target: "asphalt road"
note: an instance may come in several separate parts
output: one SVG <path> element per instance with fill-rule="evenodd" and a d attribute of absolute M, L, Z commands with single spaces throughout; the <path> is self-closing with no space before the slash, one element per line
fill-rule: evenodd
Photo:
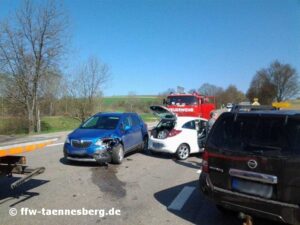
<path fill-rule="evenodd" d="M 0 224 L 12 225 L 33 224 L 53 225 L 58 224 L 145 224 L 149 225 L 168 224 L 235 225 L 241 225 L 242 221 L 233 214 L 224 215 L 218 211 L 212 203 L 204 198 L 197 188 L 198 173 L 201 163 L 201 158 L 197 156 L 190 157 L 187 161 L 178 161 L 169 155 L 163 155 L 155 156 L 138 152 L 127 156 L 121 165 L 98 166 L 92 163 L 78 163 L 68 164 L 62 157 L 62 144 L 64 136 L 56 144 L 37 151 L 26 153 L 28 164 L 33 167 L 46 166 L 46 171 L 20 187 L 14 191 L 9 190 L 9 184 L 19 178 L 13 177 L 0 180 Z M 56 210 L 82 210 L 81 214 L 90 209 L 95 210 L 106 210 L 107 216 L 99 215 L 54 215 Z M 275 224 L 267 221 L 255 221 L 255 224 Z M 18 215 L 12 217 L 9 213 L 13 208 Z M 37 215 L 29 215 L 29 210 L 37 210 L 31 212 Z M 111 215 L 117 212 L 121 215 Z"/>

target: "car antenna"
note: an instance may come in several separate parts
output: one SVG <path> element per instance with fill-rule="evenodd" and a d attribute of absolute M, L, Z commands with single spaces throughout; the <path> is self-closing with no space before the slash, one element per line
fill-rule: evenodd
<path fill-rule="evenodd" d="M 236 122 L 238 116 L 238 112 L 235 112 L 234 117 L 234 122 Z"/>
<path fill-rule="evenodd" d="M 285 118 L 284 125 L 286 126 L 288 122 L 288 115 L 286 115 Z"/>

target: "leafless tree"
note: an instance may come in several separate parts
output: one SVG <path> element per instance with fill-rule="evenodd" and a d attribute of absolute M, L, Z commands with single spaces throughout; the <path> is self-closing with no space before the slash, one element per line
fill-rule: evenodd
<path fill-rule="evenodd" d="M 203 83 L 205 84 L 202 84 L 200 88 L 198 90 L 199 93 L 207 96 L 215 96 L 222 92 L 223 92 L 223 88 L 217 86 L 212 84 L 207 83 Z"/>
<path fill-rule="evenodd" d="M 191 89 L 189 89 L 188 92 L 190 94 L 192 94 L 198 91 L 194 88 Z"/>
<path fill-rule="evenodd" d="M 185 88 L 181 86 L 177 86 L 177 92 L 180 93 L 185 93 Z"/>
<path fill-rule="evenodd" d="M 268 68 L 259 70 L 253 78 L 247 93 L 247 97 L 251 100 L 255 97 L 257 97 L 261 103 L 268 104 L 275 100 L 279 102 L 286 100 L 295 96 L 299 93 L 299 78 L 297 73 L 295 69 L 288 64 L 283 64 L 276 60 Z"/>
<path fill-rule="evenodd" d="M 42 78 L 50 74 L 46 72 L 58 66 L 65 49 L 64 35 L 66 28 L 66 18 L 63 12 L 59 11 L 54 1 L 43 2 L 39 4 L 35 4 L 31 1 L 25 1 L 20 9 L 16 13 L 15 17 L 8 19 L 10 21 L 2 22 L 0 26 L 0 71 L 7 76 L 6 91 L 7 97 L 15 104 L 20 104 L 23 106 L 28 118 L 28 132 L 40 131 L 39 104 L 38 95 Z"/>
<path fill-rule="evenodd" d="M 269 70 L 268 68 L 268 73 L 275 87 L 276 95 L 276 99 L 278 102 L 286 100 L 292 97 L 293 97 L 299 93 L 299 79 L 295 69 L 293 68 L 288 64 L 282 64 L 278 61 L 276 61 L 271 64 Z"/>
<path fill-rule="evenodd" d="M 63 81 L 63 76 L 61 72 L 59 71 L 49 71 L 47 72 L 47 76 L 42 77 L 41 81 L 40 88 L 38 95 L 40 96 L 39 99 L 40 104 L 41 108 L 41 112 L 47 115 L 52 116 L 54 115 L 55 111 L 55 102 L 59 99 L 63 97 L 65 87 Z"/>
<path fill-rule="evenodd" d="M 249 100 L 253 102 L 254 98 L 258 98 L 260 104 L 271 104 L 274 100 L 276 95 L 276 91 L 271 79 L 267 74 L 267 70 L 263 69 L 259 71 L 257 71 L 250 84 L 250 86 L 246 94 Z"/>
<path fill-rule="evenodd" d="M 164 98 L 168 95 L 172 93 L 176 93 L 175 89 L 173 88 L 168 88 L 168 89 L 162 92 L 158 93 L 158 95 L 160 98 Z"/>
<path fill-rule="evenodd" d="M 217 94 L 216 97 L 218 104 L 225 104 L 230 102 L 231 103 L 238 103 L 242 102 L 246 100 L 246 96 L 245 95 L 242 91 L 238 90 L 236 86 L 234 85 L 229 85 L 224 91 Z"/>
<path fill-rule="evenodd" d="M 95 57 L 90 57 L 87 62 L 80 67 L 70 82 L 69 91 L 75 102 L 75 107 L 78 116 L 82 122 L 90 115 L 94 112 L 96 101 L 99 100 L 102 94 L 102 90 L 110 79 L 111 75 L 109 72 L 109 68 L 107 64 L 103 63 Z"/>
<path fill-rule="evenodd" d="M 0 110 L 1 114 L 0 114 L 2 118 L 4 115 L 5 108 L 4 107 L 4 97 L 5 79 L 4 75 L 0 73 L 0 106 L 1 112 Z"/>

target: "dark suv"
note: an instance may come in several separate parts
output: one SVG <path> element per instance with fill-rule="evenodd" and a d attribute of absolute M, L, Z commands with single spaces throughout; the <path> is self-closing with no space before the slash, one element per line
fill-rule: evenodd
<path fill-rule="evenodd" d="M 208 137 L 203 155 L 202 172 L 200 176 L 200 188 L 204 194 L 213 200 L 219 208 L 242 212 L 248 214 L 293 224 L 300 224 L 300 115 L 300 111 L 276 111 L 231 112 L 227 112 L 222 114 L 215 123 Z"/>

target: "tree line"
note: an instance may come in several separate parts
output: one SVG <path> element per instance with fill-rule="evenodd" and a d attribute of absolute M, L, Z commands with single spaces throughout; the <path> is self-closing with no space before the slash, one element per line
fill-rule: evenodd
<path fill-rule="evenodd" d="M 203 84 L 197 89 L 191 89 L 186 92 L 190 93 L 197 92 L 204 95 L 209 96 L 215 96 L 218 108 L 229 103 L 252 102 L 254 98 L 258 98 L 260 104 L 270 105 L 274 102 L 280 102 L 288 100 L 292 98 L 298 97 L 299 93 L 299 76 L 295 68 L 294 68 L 289 64 L 284 64 L 275 59 L 268 67 L 258 70 L 253 77 L 248 89 L 245 93 L 240 90 L 234 85 L 230 85 L 225 89 L 216 85 L 208 83 Z M 164 92 L 159 94 L 163 96 L 167 95 L 172 92 L 177 93 L 185 92 L 185 88 L 177 85 L 177 88 L 170 88 Z"/>
<path fill-rule="evenodd" d="M 41 115 L 67 115 L 83 121 L 90 115 L 97 111 L 104 111 L 102 102 L 103 90 L 112 77 L 109 66 L 93 55 L 78 65 L 74 66 L 72 74 L 68 75 L 62 73 L 70 42 L 68 17 L 59 3 L 51 0 L 39 2 L 26 0 L 14 14 L 0 22 L 0 113 L 1 117 L 10 116 L 20 119 L 29 133 L 41 131 Z M 299 79 L 296 70 L 290 65 L 274 61 L 269 66 L 258 71 L 254 75 L 247 92 L 243 93 L 235 85 L 231 85 L 224 89 L 213 84 L 204 83 L 197 89 L 188 90 L 190 92 L 197 91 L 205 95 L 215 96 L 219 106 L 231 102 L 252 101 L 256 96 L 262 104 L 270 104 L 274 101 L 283 101 L 298 95 L 299 91 Z M 148 108 L 148 103 L 138 101 L 133 91 L 128 94 L 129 99 L 120 106 L 129 111 L 139 110 L 144 111 Z M 158 96 L 156 103 L 162 102 L 160 96 L 176 90 L 170 89 Z M 177 87 L 179 92 L 185 91 L 183 87 Z M 12 124 L 16 123 L 14 118 Z"/>

